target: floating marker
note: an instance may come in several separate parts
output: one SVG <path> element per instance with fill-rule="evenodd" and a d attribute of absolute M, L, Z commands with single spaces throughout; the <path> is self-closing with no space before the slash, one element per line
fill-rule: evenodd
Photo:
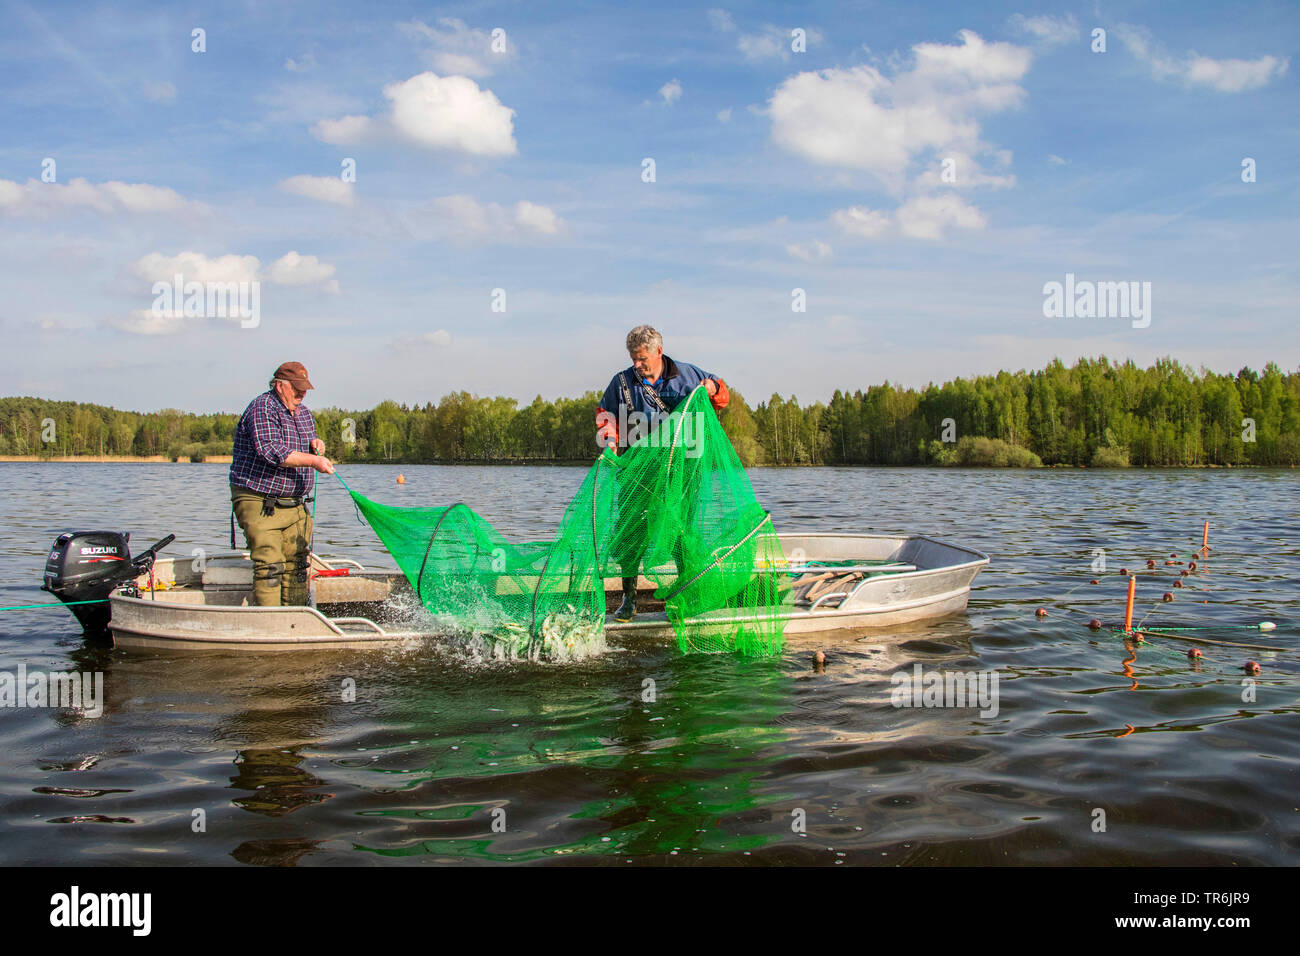
<path fill-rule="evenodd" d="M 403 474 L 399 473 L 396 479 L 396 484 L 403 484 L 407 482 Z"/>
<path fill-rule="evenodd" d="M 1258 625 L 1258 629 L 1262 631 L 1268 631 L 1275 630 L 1277 625 L 1273 622 L 1269 621 L 1263 621 Z"/>
<path fill-rule="evenodd" d="M 1092 630 L 1098 630 L 1102 628 L 1102 622 L 1099 620 L 1094 618 L 1089 621 L 1087 626 Z"/>
<path fill-rule="evenodd" d="M 1192 648 L 1187 651 L 1187 657 L 1190 659 L 1198 659 L 1202 657 L 1202 652 L 1197 648 Z"/>
<path fill-rule="evenodd" d="M 1250 675 L 1259 675 L 1262 671 L 1260 664 L 1254 661 L 1249 661 L 1243 666 L 1243 670 Z"/>
<path fill-rule="evenodd" d="M 1040 607 L 1035 611 L 1036 616 L 1041 617 L 1046 617 L 1048 613 L 1045 608 Z"/>
<path fill-rule="evenodd" d="M 1126 633 L 1132 630 L 1132 620 L 1135 596 L 1136 582 L 1136 576 L 1130 576 L 1129 581 L 1124 623 L 1124 630 Z"/>
<path fill-rule="evenodd" d="M 1095 585 L 1099 584 L 1099 580 L 1097 579 L 1091 579 L 1090 582 L 1091 585 Z"/>
<path fill-rule="evenodd" d="M 1174 596 L 1172 592 L 1165 592 L 1162 597 L 1162 600 L 1167 603 L 1174 601 Z"/>

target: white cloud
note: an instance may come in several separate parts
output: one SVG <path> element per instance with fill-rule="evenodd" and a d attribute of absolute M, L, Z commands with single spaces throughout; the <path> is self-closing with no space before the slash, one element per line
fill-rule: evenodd
<path fill-rule="evenodd" d="M 203 203 L 187 200 L 172 189 L 143 183 L 129 184 L 116 181 L 94 184 L 83 178 L 75 178 L 66 184 L 46 183 L 31 178 L 24 184 L 0 179 L 0 214 L 44 218 L 66 210 L 89 209 L 106 215 L 121 214 L 182 213 L 205 214 L 211 210 Z"/>
<path fill-rule="evenodd" d="M 871 66 L 800 73 L 786 80 L 775 92 L 767 109 L 772 121 L 771 137 L 779 146 L 819 164 L 869 171 L 895 192 L 901 189 L 911 162 L 921 153 L 956 151 L 972 156 L 992 150 L 980 140 L 977 114 L 999 112 L 1019 105 L 1027 95 L 1018 82 L 1026 73 L 1032 58 L 1028 49 L 1007 43 L 987 43 L 971 31 L 962 30 L 960 45 L 924 43 L 913 46 L 914 64 L 890 78 Z"/>
<path fill-rule="evenodd" d="M 368 116 L 350 115 L 334 120 L 320 120 L 312 129 L 313 135 L 325 142 L 338 145 L 350 145 L 360 143 L 372 137 L 374 131 L 380 129 L 382 125 L 374 123 Z"/>
<path fill-rule="evenodd" d="M 143 257 L 131 267 L 138 276 L 150 282 L 171 282 L 178 273 L 188 282 L 231 282 L 252 281 L 258 278 L 260 262 L 256 256 L 229 254 L 213 258 L 197 252 L 185 251 L 173 256 L 166 256 L 160 253 L 152 253 Z"/>
<path fill-rule="evenodd" d="M 1055 154 L 1048 154 L 1048 160 L 1050 164 L 1059 166 L 1068 165 L 1070 161 Z"/>
<path fill-rule="evenodd" d="M 308 72 L 316 67 L 316 63 L 314 51 L 309 51 L 299 59 L 287 58 L 284 64 L 284 68 L 291 72 Z"/>
<path fill-rule="evenodd" d="M 260 292 L 254 284 L 261 281 L 288 286 L 319 286 L 327 293 L 337 293 L 340 287 L 334 277 L 335 267 L 322 262 L 315 256 L 289 252 L 263 270 L 257 256 L 232 254 L 210 257 L 200 252 L 183 251 L 173 256 L 152 252 L 133 263 L 130 268 L 135 275 L 152 284 L 163 282 L 168 288 L 150 292 L 155 296 L 155 307 L 132 310 L 127 316 L 108 319 L 109 326 L 128 333 L 146 335 L 164 335 L 181 331 L 189 321 L 202 316 L 186 315 L 178 303 L 166 308 L 159 307 L 161 302 L 173 303 L 172 292 L 179 275 L 182 291 L 190 283 L 247 283 L 252 285 L 251 294 L 260 299 Z M 208 288 L 203 294 L 210 309 L 212 289 Z M 243 321 L 240 316 L 232 314 L 226 320 Z M 190 293 L 186 289 L 183 293 L 187 307 Z M 231 301 L 223 295 L 222 303 Z"/>
<path fill-rule="evenodd" d="M 184 251 L 172 256 L 152 252 L 138 260 L 131 268 L 136 275 L 150 282 L 172 282 L 177 275 L 183 276 L 183 282 L 247 282 L 262 280 L 283 285 L 321 285 L 331 292 L 339 291 L 333 277 L 336 267 L 322 262 L 315 256 L 290 251 L 263 270 L 257 256 L 230 254 L 211 258 L 200 252 Z"/>
<path fill-rule="evenodd" d="M 522 228 L 546 235 L 554 235 L 559 232 L 562 224 L 559 216 L 549 207 L 526 201 L 520 201 L 516 206 L 515 219 L 517 224 Z"/>
<path fill-rule="evenodd" d="M 717 119 L 724 124 L 730 121 L 732 112 L 731 108 L 726 108 L 717 112 Z"/>
<path fill-rule="evenodd" d="M 985 229 L 987 222 L 982 213 L 959 196 L 950 192 L 937 195 L 921 195 L 910 198 L 891 213 L 860 206 L 855 206 L 833 212 L 829 220 L 842 234 L 853 238 L 874 240 L 896 235 L 912 238 L 935 240 L 944 239 L 949 228 L 973 230 Z"/>
<path fill-rule="evenodd" d="M 567 224 L 550 207 L 523 200 L 518 202 L 511 213 L 497 203 L 481 203 L 470 195 L 458 194 L 438 198 L 433 201 L 433 209 L 441 215 L 444 228 L 437 231 L 450 238 L 460 240 L 506 241 L 519 238 L 553 237 L 561 233 Z"/>
<path fill-rule="evenodd" d="M 279 187 L 285 191 L 319 201 L 348 206 L 354 203 L 354 184 L 337 177 L 302 175 L 297 175 L 279 182 Z"/>
<path fill-rule="evenodd" d="M 707 14 L 711 24 L 715 29 L 721 32 L 731 32 L 735 30 L 736 26 L 734 20 L 728 12 L 722 9 L 715 8 L 708 11 Z"/>
<path fill-rule="evenodd" d="M 891 219 L 889 214 L 863 207 L 854 206 L 843 210 L 839 210 L 832 214 L 831 220 L 834 225 L 847 235 L 863 238 L 877 238 L 885 234 L 891 226 Z"/>
<path fill-rule="evenodd" d="M 741 35 L 737 42 L 738 48 L 747 59 L 756 61 L 769 58 L 788 59 L 790 55 L 789 44 L 789 32 L 767 24 L 759 33 Z"/>
<path fill-rule="evenodd" d="M 1079 40 L 1082 34 L 1080 26 L 1072 13 L 1062 18 L 1050 15 L 1028 16 L 1017 13 L 1009 18 L 1008 25 L 1014 31 L 1022 35 L 1029 36 L 1045 46 L 1056 46 Z"/>
<path fill-rule="evenodd" d="M 314 255 L 303 256 L 295 251 L 290 251 L 273 263 L 262 275 L 266 280 L 277 284 L 294 286 L 305 285 L 322 285 L 327 292 L 335 293 L 339 291 L 337 281 L 332 278 L 335 272 L 335 266 L 323 263 Z"/>
<path fill-rule="evenodd" d="M 786 248 L 788 253 L 796 258 L 809 262 L 831 256 L 833 252 L 832 247 L 827 243 L 821 240 L 813 240 L 805 244 L 789 244 Z"/>
<path fill-rule="evenodd" d="M 144 81 L 141 90 L 146 99 L 155 102 L 173 102 L 177 93 L 175 85 L 169 81 Z"/>
<path fill-rule="evenodd" d="M 896 217 L 901 233 L 908 237 L 937 240 L 944 238 L 945 230 L 950 227 L 972 230 L 985 229 L 986 220 L 979 210 L 954 193 L 937 196 L 921 196 L 908 200 L 896 211 Z"/>
<path fill-rule="evenodd" d="M 493 51 L 490 31 L 471 28 L 461 20 L 453 18 L 442 18 L 437 21 L 437 28 L 418 20 L 400 24 L 401 30 L 408 36 L 427 42 L 429 47 L 427 55 L 430 63 L 439 74 L 486 77 L 513 56 L 513 44 L 506 42 L 501 52 Z"/>
<path fill-rule="evenodd" d="M 389 112 L 381 117 L 351 116 L 318 122 L 313 128 L 313 134 L 323 141 L 335 144 L 351 144 L 391 137 L 430 149 L 459 151 L 478 156 L 514 155 L 517 151 L 513 130 L 514 110 L 505 107 L 490 90 L 482 89 L 471 79 L 463 76 L 441 76 L 426 72 L 384 87 L 383 94 L 390 102 Z"/>
<path fill-rule="evenodd" d="M 677 79 L 673 79 L 661 87 L 658 91 L 666 104 L 671 105 L 677 101 L 682 95 L 682 87 L 680 83 Z"/>
<path fill-rule="evenodd" d="M 450 345 L 452 340 L 452 334 L 443 328 L 436 331 L 402 337 L 396 340 L 395 344 L 399 349 L 426 348 L 444 348 Z"/>
<path fill-rule="evenodd" d="M 1132 54 L 1146 63 L 1155 78 L 1179 80 L 1187 86 L 1203 86 L 1222 92 L 1234 93 L 1260 88 L 1288 71 L 1290 59 L 1264 55 L 1252 60 L 1210 58 L 1191 51 L 1181 57 L 1171 55 L 1156 41 L 1149 30 L 1121 23 L 1114 31 Z"/>

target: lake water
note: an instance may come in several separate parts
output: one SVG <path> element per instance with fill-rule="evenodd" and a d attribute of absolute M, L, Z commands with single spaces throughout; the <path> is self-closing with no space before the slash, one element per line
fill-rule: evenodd
<path fill-rule="evenodd" d="M 1300 845 L 1300 482 L 1293 471 L 1014 472 L 889 469 L 757 469 L 751 477 L 778 530 L 926 533 L 990 553 L 992 564 L 976 579 L 968 613 L 918 628 L 826 641 L 822 673 L 805 638 L 776 660 L 681 655 L 673 646 L 616 652 L 576 665 L 480 664 L 436 648 L 239 654 L 122 651 L 88 646 L 65 609 L 0 613 L 0 669 L 104 671 L 107 706 L 98 719 L 55 709 L 0 708 L 0 861 L 7 864 L 218 864 L 289 865 L 469 862 L 907 864 L 1291 864 Z M 171 556 L 228 545 L 228 496 L 224 466 L 0 464 L 0 605 L 36 604 L 44 555 L 60 531 L 96 527 L 130 530 L 137 550 L 172 532 Z M 547 538 L 584 473 L 583 468 L 402 467 L 409 483 L 395 485 L 396 467 L 352 466 L 345 475 L 354 489 L 394 505 L 464 501 L 514 539 Z M 1139 584 L 1138 612 L 1149 624 L 1222 625 L 1206 637 L 1285 648 L 1281 652 L 1202 645 L 1203 659 L 1190 662 L 1185 642 L 1155 637 L 1130 654 L 1120 636 L 1086 629 L 1088 618 L 1120 622 L 1126 588 L 1119 567 L 1140 567 L 1150 557 L 1169 577 Z M 890 674 L 920 664 L 928 670 L 995 672 L 1000 696 L 996 717 L 968 708 L 897 708 L 890 703 Z M 319 500 L 317 550 L 392 565 L 331 478 Z M 1157 603 L 1175 573 L 1162 560 L 1197 548 L 1208 517 L 1212 558 L 1173 604 Z M 1263 666 L 1252 693 L 1241 667 L 1249 659 Z M 1272 634 L 1227 627 L 1275 620 Z M 356 702 L 340 699 L 344 678 L 356 680 Z M 642 701 L 644 679 L 655 680 L 657 700 Z M 1090 569 L 1100 547 L 1108 571 Z M 207 832 L 193 832 L 200 809 Z"/>

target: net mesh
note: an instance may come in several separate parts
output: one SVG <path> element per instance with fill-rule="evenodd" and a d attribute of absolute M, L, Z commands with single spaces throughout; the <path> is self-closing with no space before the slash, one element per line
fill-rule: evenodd
<path fill-rule="evenodd" d="M 380 504 L 348 488 L 357 507 L 402 570 L 423 605 L 446 631 L 483 641 L 494 657 L 566 659 L 583 657 L 604 650 L 608 580 L 611 595 L 618 596 L 620 579 L 640 573 L 651 582 L 683 652 L 735 652 L 752 656 L 776 655 L 782 647 L 781 578 L 787 564 L 778 538 L 702 388 L 698 388 L 675 411 L 619 455 L 607 448 L 596 460 L 565 511 L 552 541 L 511 544 L 490 523 L 463 504 L 438 507 L 397 507 Z M 628 626 L 631 632 L 656 625 L 653 608 Z"/>

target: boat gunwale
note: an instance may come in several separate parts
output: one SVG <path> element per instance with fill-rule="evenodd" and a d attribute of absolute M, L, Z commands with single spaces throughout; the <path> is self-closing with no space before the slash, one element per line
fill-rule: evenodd
<path fill-rule="evenodd" d="M 253 612 L 290 617 L 306 616 L 325 625 L 328 635 L 259 637 L 251 635 L 233 636 L 169 635 L 153 630 L 123 629 L 124 633 L 156 641 L 230 649 L 253 647 L 274 648 L 329 647 L 352 641 L 369 646 L 438 636 L 438 632 L 390 631 L 371 619 L 353 615 L 333 619 L 310 605 L 263 607 L 252 605 L 222 605 L 190 604 L 116 592 L 110 595 L 110 607 L 119 602 L 131 608 L 160 604 L 192 614 L 238 614 L 241 618 Z M 911 541 L 924 541 L 946 550 L 972 556 L 970 560 L 890 574 L 886 577 L 864 577 L 837 606 L 822 609 L 794 608 L 779 615 L 784 622 L 813 620 L 843 623 L 858 618 L 869 620 L 874 616 L 947 603 L 970 590 L 974 576 L 963 586 L 909 601 L 875 607 L 844 607 L 861 588 L 871 582 L 921 579 L 939 574 L 982 568 L 990 563 L 990 556 L 976 549 L 954 544 L 923 534 L 840 533 L 841 532 L 782 532 L 778 538 L 896 541 L 900 547 Z M 605 630 L 615 635 L 671 629 L 671 624 L 662 613 L 629 622 L 606 621 Z M 399 568 L 359 568 L 358 576 L 376 574 L 403 575 Z M 350 623 L 375 629 L 362 634 L 346 632 L 335 621 Z M 751 619 L 746 616 L 730 615 L 717 618 L 716 623 L 731 623 Z M 248 556 L 246 552 L 232 552 L 229 556 Z M 195 589 L 175 589 L 202 593 L 202 586 Z"/>

